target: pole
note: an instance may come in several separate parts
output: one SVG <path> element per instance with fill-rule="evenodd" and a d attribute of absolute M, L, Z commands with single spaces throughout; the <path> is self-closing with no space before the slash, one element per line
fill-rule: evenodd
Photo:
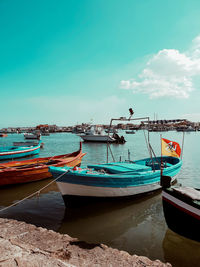
<path fill-rule="evenodd" d="M 181 155 L 181 159 L 182 161 L 183 154 L 183 150 L 184 142 L 184 138 L 185 132 L 183 130 L 183 135 L 182 144 Z"/>
<path fill-rule="evenodd" d="M 162 134 L 160 135 L 161 141 L 161 161 L 160 165 L 161 173 L 161 179 L 162 177 L 163 172 L 163 168 L 162 155 Z"/>

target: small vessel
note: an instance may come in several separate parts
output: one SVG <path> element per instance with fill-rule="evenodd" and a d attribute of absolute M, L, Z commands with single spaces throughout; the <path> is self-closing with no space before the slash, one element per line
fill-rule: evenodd
<path fill-rule="evenodd" d="M 126 134 L 135 134 L 135 131 L 133 130 L 126 130 L 126 132 L 125 130 Z"/>
<path fill-rule="evenodd" d="M 27 146 L 25 147 L 35 146 L 39 144 L 39 141 L 35 141 L 37 140 L 33 141 L 35 140 L 31 141 L 24 141 L 26 142 L 21 141 L 17 142 L 13 142 L 13 146 Z"/>
<path fill-rule="evenodd" d="M 179 131 L 186 132 L 193 132 L 197 130 L 193 127 L 191 126 L 189 126 L 183 125 L 185 126 L 180 126 L 176 128 L 176 131 L 181 132 Z"/>
<path fill-rule="evenodd" d="M 111 136 L 110 135 L 105 133 L 102 127 L 97 125 L 92 125 L 94 126 L 91 126 L 90 130 L 87 131 L 83 134 L 78 135 L 86 142 L 109 142 L 113 143 L 116 142 L 116 139 Z"/>
<path fill-rule="evenodd" d="M 51 173 L 47 170 L 49 166 L 70 166 L 72 167 L 76 166 L 80 166 L 82 158 L 86 153 L 82 153 L 82 147 L 80 143 L 80 149 L 77 151 L 72 153 L 61 155 L 49 157 L 29 159 L 30 160 L 17 161 L 13 161 L 5 163 L 0 164 L 0 186 L 15 184 L 25 183 L 30 182 L 37 181 L 52 177 Z"/>
<path fill-rule="evenodd" d="M 6 137 L 9 136 L 5 133 L 0 133 L 0 137 Z"/>
<path fill-rule="evenodd" d="M 186 187 L 181 185 L 175 186 L 171 186 L 171 176 L 161 176 L 161 184 L 163 187 L 162 193 L 162 197 L 163 209 L 166 222 L 169 228 L 173 231 L 181 235 L 193 240 L 200 242 L 200 189 L 196 189 L 191 187 Z"/>
<path fill-rule="evenodd" d="M 112 129 L 105 129 L 105 132 L 108 133 L 118 133 L 118 130 L 114 128 L 110 128 Z"/>
<path fill-rule="evenodd" d="M 49 136 L 51 134 L 48 132 L 41 132 L 41 135 L 44 136 Z"/>
<path fill-rule="evenodd" d="M 24 138 L 27 139 L 35 139 L 40 140 L 41 136 L 41 133 L 37 132 L 33 133 L 24 133 Z"/>
<path fill-rule="evenodd" d="M 37 145 L 27 146 L 10 146 L 0 147 L 0 160 L 14 159 L 17 158 L 24 157 L 32 155 L 39 154 L 41 146 L 41 142 L 40 141 Z"/>
<path fill-rule="evenodd" d="M 123 162 L 115 162 L 108 163 L 108 152 L 107 155 L 107 163 L 103 164 L 89 165 L 85 168 L 81 169 L 64 167 L 65 168 L 51 167 L 49 169 L 53 177 L 57 179 L 56 181 L 65 202 L 70 198 L 74 199 L 91 197 L 100 198 L 113 198 L 133 196 L 154 191 L 161 188 L 160 183 L 161 170 L 164 175 L 170 175 L 175 181 L 175 177 L 181 169 L 182 161 L 180 158 L 181 150 L 179 144 L 175 142 L 166 139 L 162 139 L 162 157 L 156 157 L 156 156 L 135 161 L 130 160 Z M 150 144 L 149 144 L 148 149 L 152 151 Z M 107 152 L 109 147 L 107 146 Z"/>

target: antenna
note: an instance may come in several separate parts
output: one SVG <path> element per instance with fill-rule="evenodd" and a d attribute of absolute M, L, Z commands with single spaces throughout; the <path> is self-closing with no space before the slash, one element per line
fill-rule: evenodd
<path fill-rule="evenodd" d="M 115 118 L 112 118 L 110 122 L 109 130 L 108 131 L 108 136 L 110 131 L 110 130 L 112 126 L 112 122 L 115 121 L 129 121 L 142 120 L 146 120 L 148 123 L 148 146 L 151 157 L 152 159 L 152 156 L 149 143 L 149 117 L 147 117 L 133 118 L 133 119 L 131 118 L 134 113 L 133 109 L 131 108 L 129 108 L 130 117 L 129 118 L 123 117 L 117 118 L 119 119 Z M 111 153 L 111 148 L 110 148 L 108 140 L 107 141 L 107 164 L 108 162 L 108 154 L 109 148 Z M 112 153 L 111 154 L 113 157 Z M 115 161 L 114 158 L 113 160 Z"/>
<path fill-rule="evenodd" d="M 131 108 L 129 108 L 129 112 L 130 114 L 129 121 L 134 113 L 133 109 Z"/>

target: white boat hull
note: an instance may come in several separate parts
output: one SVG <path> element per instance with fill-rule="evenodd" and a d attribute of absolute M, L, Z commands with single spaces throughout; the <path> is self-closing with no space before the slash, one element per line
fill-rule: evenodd
<path fill-rule="evenodd" d="M 106 135 L 80 135 L 80 136 L 84 141 L 91 142 L 115 142 L 116 140 L 110 136 Z"/>
<path fill-rule="evenodd" d="M 35 139 L 39 140 L 40 139 L 40 135 L 28 134 L 24 134 L 24 138 L 27 139 Z"/>
<path fill-rule="evenodd" d="M 89 186 L 77 184 L 73 184 L 64 182 L 57 182 L 57 184 L 61 193 L 63 197 L 66 196 L 74 196 L 95 197 L 117 197 L 132 196 L 146 193 L 161 189 L 160 182 L 156 182 L 156 183 L 137 186 L 125 187 L 126 188 L 118 187 L 117 188 L 111 187 L 103 187 Z M 173 183 L 176 179 L 177 178 L 173 177 L 172 181 Z"/>

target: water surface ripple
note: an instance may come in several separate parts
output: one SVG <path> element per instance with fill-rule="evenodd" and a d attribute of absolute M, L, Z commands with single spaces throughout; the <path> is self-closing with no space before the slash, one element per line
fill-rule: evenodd
<path fill-rule="evenodd" d="M 170 262 L 173 266 L 184 267 L 199 266 L 200 258 L 200 244 L 180 236 L 169 230 L 164 220 L 160 191 L 146 196 L 114 201 L 91 202 L 84 206 L 78 207 L 65 206 L 60 193 L 55 182 L 41 193 L 39 197 L 34 197 L 1 213 L 0 216 L 6 218 L 12 218 L 55 230 L 86 241 L 96 243 L 103 243 L 115 248 L 134 254 L 146 256 L 153 260 L 158 259 L 164 262 Z M 199 148 L 200 132 L 185 133 L 184 141 L 183 158 L 183 164 L 182 169 L 178 176 L 178 182 L 184 185 L 196 187 L 200 188 L 200 166 L 199 161 L 200 155 Z M 39 157 L 69 153 L 78 150 L 79 147 L 80 137 L 71 133 L 56 133 L 49 136 L 43 136 L 44 148 L 40 153 Z M 124 145 L 112 144 L 111 147 L 116 161 L 121 157 L 123 161 L 128 158 L 128 148 L 133 160 L 148 157 L 148 151 L 146 147 L 143 131 L 139 131 L 132 135 L 126 135 L 125 132 L 121 131 L 127 141 Z M 2 208 L 10 205 L 36 191 L 48 183 L 51 179 L 33 183 L 0 188 L 0 207 Z M 106 162 L 106 144 L 90 143 L 83 143 L 83 151 L 87 153 L 82 162 L 82 166 L 93 163 L 99 163 Z M 23 141 L 23 135 L 12 134 L 5 138 L 0 139 L 0 146 L 11 145 L 13 141 Z M 155 151 L 156 155 L 160 155 L 160 133 L 150 133 L 151 144 Z M 164 132 L 161 137 L 176 141 L 182 144 L 183 134 L 179 132 Z"/>

